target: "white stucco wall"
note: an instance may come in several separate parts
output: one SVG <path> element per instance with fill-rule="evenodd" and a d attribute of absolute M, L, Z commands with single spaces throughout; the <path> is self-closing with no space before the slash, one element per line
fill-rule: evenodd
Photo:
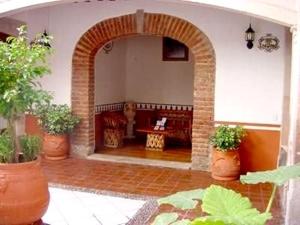
<path fill-rule="evenodd" d="M 189 57 L 189 61 L 162 61 L 162 37 L 135 37 L 127 39 L 127 49 L 126 56 L 127 60 L 126 75 L 126 100 L 134 100 L 138 102 L 181 104 L 192 105 L 193 103 L 194 66 L 192 54 Z"/>
<path fill-rule="evenodd" d="M 0 130 L 6 128 L 7 126 L 7 121 L 1 117 L 0 118 Z"/>
<path fill-rule="evenodd" d="M 126 75 L 126 42 L 122 41 L 116 41 L 113 45 L 113 50 L 107 54 L 102 50 L 99 50 L 95 57 L 95 105 L 103 104 L 116 103 L 125 101 L 126 89 L 125 81 Z"/>
<path fill-rule="evenodd" d="M 249 17 L 220 10 L 192 5 L 187 5 L 141 0 L 134 0 L 130 1 L 99 1 L 88 4 L 86 3 L 62 5 L 52 7 L 48 9 L 31 11 L 19 14 L 12 17 L 28 22 L 31 31 L 43 31 L 46 27 L 55 38 L 53 45 L 55 52 L 51 61 L 53 76 L 45 78 L 42 82 L 45 88 L 56 93 L 55 102 L 70 104 L 71 82 L 71 66 L 73 50 L 81 35 L 89 28 L 101 20 L 134 12 L 138 9 L 143 9 L 147 12 L 163 13 L 183 18 L 198 26 L 210 39 L 215 49 L 217 66 L 216 71 L 215 114 L 215 120 L 263 123 L 280 123 L 282 111 L 283 80 L 286 62 L 285 33 L 285 27 L 252 18 L 252 24 L 258 37 L 270 32 L 276 35 L 280 40 L 281 47 L 278 51 L 271 53 L 262 52 L 256 48 L 249 50 L 245 47 L 244 33 L 249 23 Z"/>
<path fill-rule="evenodd" d="M 153 103 L 161 103 L 176 104 L 193 105 L 194 61 L 191 53 L 189 57 L 189 61 L 162 61 L 162 38 L 155 36 L 135 36 L 137 37 L 124 38 L 114 41 L 113 49 L 109 54 L 105 54 L 103 50 L 99 50 L 95 58 L 95 105 L 120 102 L 125 101 L 131 101 Z"/>
<path fill-rule="evenodd" d="M 194 4 L 198 6 L 203 4 L 210 7 L 217 8 L 224 10 L 228 10 L 245 15 L 253 16 L 254 17 L 267 19 L 269 21 L 275 22 L 283 25 L 288 26 L 296 24 L 297 18 L 297 0 L 231 0 L 157 0 L 163 2 L 169 2 L 183 4 Z M 24 1 L 18 0 L 0 0 L 0 16 L 9 16 L 26 9 L 31 9 L 44 7 L 53 5 L 69 3 L 75 0 L 28 0 Z M 78 0 L 75 2 L 90 2 L 83 0 Z"/>

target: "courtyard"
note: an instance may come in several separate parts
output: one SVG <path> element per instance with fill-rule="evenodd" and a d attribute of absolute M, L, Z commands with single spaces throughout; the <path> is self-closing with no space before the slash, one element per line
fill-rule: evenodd
<path fill-rule="evenodd" d="M 17 225 L 34 221 L 38 225 L 162 225 L 191 225 L 189 219 L 204 215 L 205 223 L 239 225 L 299 225 L 300 185 L 299 180 L 292 180 L 300 175 L 300 119 L 300 0 L 251 0 L 247 1 L 165 0 L 0 0 L 0 225 Z M 179 210 L 181 204 L 194 204 L 196 200 L 202 200 L 195 209 Z M 176 206 L 159 203 L 161 198 L 178 192 L 186 192 L 163 200 Z M 157 215 L 173 214 L 176 218 L 168 223 Z M 212 200 L 209 206 L 215 210 L 208 211 L 204 202 Z M 224 188 L 232 189 L 246 198 Z"/>
<path fill-rule="evenodd" d="M 96 161 L 72 158 L 66 160 L 53 162 L 42 160 L 42 166 L 48 178 L 51 187 L 62 188 L 62 190 L 70 190 L 76 191 L 75 195 L 85 195 L 92 193 L 100 197 L 106 196 L 109 200 L 117 198 L 115 202 L 117 208 L 126 209 L 132 209 L 130 216 L 126 224 L 131 225 L 149 225 L 158 213 L 167 212 L 171 212 L 175 209 L 167 205 L 159 206 L 156 202 L 157 198 L 176 193 L 176 192 L 200 188 L 205 188 L 213 184 L 220 185 L 234 190 L 249 198 L 258 209 L 262 211 L 266 208 L 268 200 L 271 194 L 271 185 L 267 184 L 251 185 L 243 185 L 238 181 L 217 181 L 211 178 L 209 173 L 205 172 L 167 168 L 125 164 Z M 272 213 L 274 218 L 267 224 L 271 225 L 279 225 L 283 223 L 283 218 L 280 206 L 280 198 L 278 193 L 273 206 Z M 98 205 L 93 204 L 93 208 L 95 215 L 100 214 L 104 211 L 109 217 L 113 211 L 116 219 L 123 210 L 112 211 L 108 211 L 110 204 L 99 201 L 95 201 Z M 181 212 L 183 218 L 190 218 L 200 211 L 198 206 L 197 209 L 186 212 Z M 67 198 L 70 194 L 62 197 L 63 201 L 58 204 L 72 204 L 73 197 Z M 102 225 L 118 225 L 123 223 L 114 222 L 117 221 L 112 219 L 97 224 Z M 54 195 L 53 197 L 57 205 L 57 197 Z M 132 203 L 126 201 L 126 199 L 132 200 Z M 138 200 L 136 206 L 134 200 Z M 120 221 L 124 220 L 124 214 Z M 56 223 L 51 223 L 51 225 L 56 225 Z"/>

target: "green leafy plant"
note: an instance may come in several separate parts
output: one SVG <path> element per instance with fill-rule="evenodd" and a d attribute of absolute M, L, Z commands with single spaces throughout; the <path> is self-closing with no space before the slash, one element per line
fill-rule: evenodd
<path fill-rule="evenodd" d="M 11 161 L 12 161 L 13 157 L 13 151 L 12 142 L 10 137 L 7 132 L 2 132 L 4 133 L 0 134 L 0 163 L 5 163 Z"/>
<path fill-rule="evenodd" d="M 20 141 L 23 155 L 23 159 L 26 161 L 31 161 L 35 159 L 38 153 L 41 148 L 41 141 L 40 137 L 32 135 L 25 135 L 20 138 Z"/>
<path fill-rule="evenodd" d="M 176 213 L 163 213 L 159 215 L 155 218 L 155 219 L 153 223 L 153 224 L 157 225 L 174 224 L 174 222 L 178 219 L 179 215 Z"/>
<path fill-rule="evenodd" d="M 172 204 L 174 207 L 179 208 L 183 210 L 190 209 L 194 209 L 198 203 L 197 199 L 198 200 L 201 200 L 203 196 L 204 192 L 205 191 L 201 189 L 197 189 L 195 190 L 187 191 L 183 192 L 179 192 L 177 193 L 164 198 L 159 199 L 158 202 L 160 204 Z"/>
<path fill-rule="evenodd" d="M 245 131 L 243 127 L 241 126 L 230 127 L 227 125 L 221 125 L 216 128 L 215 133 L 210 139 L 210 142 L 216 150 L 226 152 L 226 151 L 235 150 L 238 148 L 242 140 L 245 136 Z"/>
<path fill-rule="evenodd" d="M 223 222 L 221 221 L 216 221 L 204 220 L 206 221 L 199 219 L 195 219 L 195 220 L 185 225 L 228 225 Z"/>
<path fill-rule="evenodd" d="M 78 117 L 73 115 L 71 110 L 69 106 L 65 105 L 58 105 L 53 104 L 49 105 L 44 105 L 39 107 L 36 111 L 36 113 L 39 117 L 39 122 L 43 129 L 48 133 L 54 135 L 58 135 L 72 132 L 75 127 L 80 121 Z"/>
<path fill-rule="evenodd" d="M 288 181 L 288 180 L 300 177 L 300 164 L 295 164 L 297 165 L 290 166 L 280 167 L 275 170 L 266 171 L 253 173 L 249 172 L 247 174 L 240 177 L 241 182 L 247 184 L 269 183 L 273 184 L 273 188 L 272 192 L 268 205 L 265 212 L 269 212 L 270 210 L 275 197 L 277 187 L 282 185 Z"/>
<path fill-rule="evenodd" d="M 300 178 L 300 165 L 294 165 L 292 166 L 280 167 L 274 170 L 261 172 L 247 173 L 247 175 L 241 176 L 241 182 L 249 184 L 266 183 L 264 182 L 272 183 L 274 187 L 265 211 L 261 212 L 252 206 L 251 200 L 234 191 L 217 185 L 212 185 L 206 189 L 198 189 L 190 191 L 179 192 L 170 196 L 162 198 L 158 200 L 159 205 L 164 204 L 169 204 L 181 210 L 196 208 L 198 202 L 202 202 L 201 206 L 202 210 L 207 215 L 189 219 L 179 219 L 179 214 L 175 212 L 171 213 L 164 213 L 157 216 L 151 225 L 157 225 L 161 224 L 168 225 L 265 225 L 267 221 L 272 218 L 270 211 L 276 192 L 276 187 L 282 185 L 290 179 L 296 178 Z"/>
<path fill-rule="evenodd" d="M 0 41 L 0 116 L 7 120 L 8 127 L 7 131 L 12 144 L 13 158 L 6 157 L 8 163 L 15 162 L 19 162 L 19 158 L 21 151 L 21 147 L 16 132 L 16 121 L 18 120 L 19 116 L 33 109 L 38 105 L 45 104 L 50 101 L 51 97 L 46 91 L 42 90 L 37 80 L 50 72 L 46 63 L 46 59 L 52 50 L 48 47 L 39 43 L 49 43 L 52 38 L 39 33 L 36 37 L 37 42 L 30 43 L 27 37 L 27 33 L 26 26 L 21 26 L 18 30 L 20 34 L 16 37 L 9 37 L 6 42 Z"/>
<path fill-rule="evenodd" d="M 251 225 L 255 224 L 259 225 L 263 225 L 268 219 L 272 218 L 271 214 L 267 213 L 261 213 L 256 209 L 252 207 L 252 204 L 248 198 L 244 197 L 240 194 L 228 189 L 222 187 L 220 186 L 212 185 L 205 190 L 204 196 L 202 200 L 202 210 L 208 214 L 207 218 L 214 221 L 216 220 L 222 221 L 226 224 L 236 224 Z M 219 199 L 219 202 L 214 200 Z"/>

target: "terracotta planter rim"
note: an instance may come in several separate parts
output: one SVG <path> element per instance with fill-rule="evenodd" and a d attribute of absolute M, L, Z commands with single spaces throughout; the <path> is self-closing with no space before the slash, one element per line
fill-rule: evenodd
<path fill-rule="evenodd" d="M 51 136 L 68 136 L 69 134 L 69 133 L 55 134 L 51 134 L 49 133 L 45 130 L 43 130 L 46 135 Z"/>
<path fill-rule="evenodd" d="M 218 148 L 214 147 L 214 150 L 218 152 L 230 152 L 237 151 L 239 150 L 238 146 L 237 148 L 225 149 L 227 150 L 223 149 L 225 150 L 220 150 L 220 148 Z"/>
<path fill-rule="evenodd" d="M 22 169 L 27 168 L 37 165 L 39 165 L 41 160 L 40 157 L 36 157 L 38 158 L 32 161 L 25 162 L 13 163 L 0 163 L 0 169 L 3 170 L 8 170 L 12 169 L 17 170 L 24 170 Z"/>

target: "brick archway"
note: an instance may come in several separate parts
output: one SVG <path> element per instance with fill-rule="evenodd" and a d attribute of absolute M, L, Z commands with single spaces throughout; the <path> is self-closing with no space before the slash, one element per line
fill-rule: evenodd
<path fill-rule="evenodd" d="M 194 73 L 194 107 L 192 136 L 192 168 L 196 169 L 207 170 L 209 161 L 209 149 L 208 140 L 213 128 L 214 112 L 215 63 L 215 56 L 213 47 L 210 41 L 206 35 L 194 25 L 187 21 L 173 16 L 161 14 L 145 13 L 142 11 L 137 11 L 137 13 L 108 19 L 98 23 L 85 32 L 76 45 L 73 56 L 72 65 L 72 91 L 71 98 L 73 111 L 83 119 L 72 137 L 72 150 L 75 154 L 86 155 L 93 153 L 95 144 L 94 133 L 94 57 L 100 47 L 110 40 L 126 36 L 142 34 L 148 35 L 167 36 L 186 44 L 194 55 L 195 62 Z"/>

